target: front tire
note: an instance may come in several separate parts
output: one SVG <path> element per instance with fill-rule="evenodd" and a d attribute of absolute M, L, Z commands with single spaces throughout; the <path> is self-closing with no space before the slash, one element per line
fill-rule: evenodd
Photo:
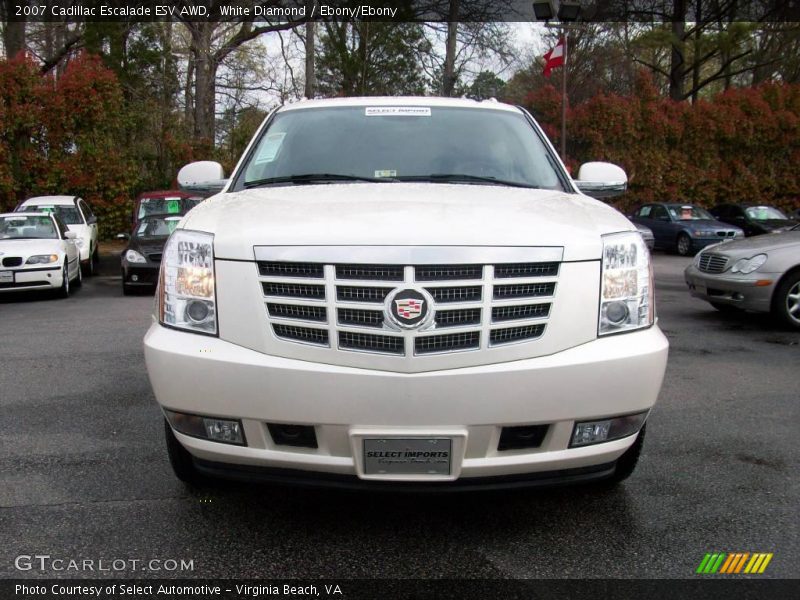
<path fill-rule="evenodd" d="M 791 274 L 783 280 L 775 292 L 773 297 L 772 306 L 772 311 L 782 324 L 793 329 L 800 329 L 800 272 L 796 272 Z"/>
<path fill-rule="evenodd" d="M 83 278 L 81 267 L 79 266 L 75 280 L 74 287 L 77 288 L 82 286 L 82 282 Z"/>
<path fill-rule="evenodd" d="M 629 477 L 634 471 L 637 465 L 643 447 L 646 430 L 646 423 L 641 429 L 636 440 L 631 447 L 622 454 L 616 462 L 616 467 L 614 473 L 606 482 L 613 486 L 620 483 Z"/>
<path fill-rule="evenodd" d="M 62 298 L 68 298 L 71 290 L 69 276 L 68 265 L 65 259 L 62 269 L 62 282 L 61 286 L 56 293 L 57 297 Z"/>
<path fill-rule="evenodd" d="M 176 476 L 182 481 L 187 484 L 196 485 L 202 480 L 194 465 L 191 454 L 182 446 L 175 436 L 173 431 L 166 418 L 164 422 L 166 446 L 171 466 Z"/>
<path fill-rule="evenodd" d="M 692 252 L 692 242 L 690 237 L 685 233 L 680 233 L 676 241 L 676 250 L 679 255 L 684 256 L 689 256 Z"/>

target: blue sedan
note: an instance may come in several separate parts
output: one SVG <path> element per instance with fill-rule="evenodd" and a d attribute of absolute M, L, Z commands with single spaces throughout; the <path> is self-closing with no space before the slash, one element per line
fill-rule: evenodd
<path fill-rule="evenodd" d="M 668 251 L 674 251 L 683 256 L 691 255 L 711 244 L 744 237 L 744 232 L 741 228 L 715 220 L 705 209 L 689 204 L 667 203 L 652 203 L 641 206 L 630 218 L 633 222 L 647 226 L 651 229 L 655 238 L 655 247 Z"/>

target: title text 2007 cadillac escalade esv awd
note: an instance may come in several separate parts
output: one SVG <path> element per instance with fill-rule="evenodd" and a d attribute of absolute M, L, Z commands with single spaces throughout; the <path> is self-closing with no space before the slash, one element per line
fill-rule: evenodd
<path fill-rule="evenodd" d="M 277 109 L 265 120 L 222 191 L 190 211 L 170 238 L 163 254 L 154 323 L 144 339 L 147 368 L 156 397 L 163 410 L 168 451 L 177 476 L 189 482 L 202 475 L 385 487 L 462 488 L 626 478 L 632 471 L 642 447 L 646 419 L 657 398 L 665 370 L 668 343 L 655 323 L 651 256 L 635 227 L 618 212 L 594 198 L 623 191 L 627 179 L 622 169 L 607 163 L 586 163 L 574 182 L 537 124 L 525 110 L 496 102 L 424 98 L 366 98 L 304 101 Z M 185 185 L 222 177 L 220 165 L 206 162 L 186 166 L 179 177 Z"/>

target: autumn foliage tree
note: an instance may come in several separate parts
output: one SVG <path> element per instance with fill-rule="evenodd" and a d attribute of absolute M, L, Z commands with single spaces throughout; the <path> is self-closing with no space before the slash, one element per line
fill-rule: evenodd
<path fill-rule="evenodd" d="M 798 208 L 800 201 L 800 85 L 769 83 L 749 88 L 733 88 L 708 99 L 701 99 L 693 104 L 671 100 L 659 94 L 647 73 L 641 72 L 637 79 L 634 93 L 629 96 L 599 94 L 569 109 L 567 123 L 568 163 L 575 174 L 580 163 L 592 160 L 604 160 L 620 164 L 629 175 L 629 191 L 617 203 L 624 211 L 639 203 L 651 201 L 676 201 L 697 203 L 709 207 L 719 202 L 768 203 L 790 209 Z M 558 145 L 560 132 L 560 93 L 547 85 L 529 93 L 524 103 L 541 122 L 547 134 Z"/>
<path fill-rule="evenodd" d="M 98 215 L 102 234 L 107 235 L 123 230 L 129 217 L 130 201 L 136 181 L 135 163 L 126 146 L 126 113 L 120 86 L 114 73 L 104 67 L 98 57 L 82 54 L 69 63 L 61 76 L 41 75 L 38 65 L 25 56 L 0 62 L 0 207 L 9 210 L 20 200 L 33 195 L 58 194 L 78 194 L 90 202 Z"/>

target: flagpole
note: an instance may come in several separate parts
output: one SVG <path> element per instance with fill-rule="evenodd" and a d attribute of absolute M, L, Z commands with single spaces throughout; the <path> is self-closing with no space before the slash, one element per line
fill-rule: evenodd
<path fill-rule="evenodd" d="M 566 125 L 567 103 L 567 90 L 568 46 L 568 31 L 565 27 L 563 30 L 563 57 L 562 80 L 562 90 L 561 141 L 561 154 L 562 160 L 565 164 L 567 159 L 566 150 Z"/>

